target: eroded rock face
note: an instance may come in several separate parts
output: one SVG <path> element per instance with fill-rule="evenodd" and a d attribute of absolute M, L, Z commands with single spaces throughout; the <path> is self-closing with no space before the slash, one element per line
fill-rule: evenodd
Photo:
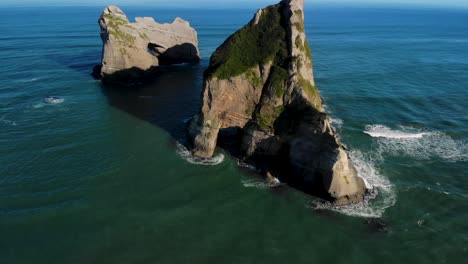
<path fill-rule="evenodd" d="M 220 131 L 237 128 L 242 132 L 242 142 L 240 146 L 240 158 L 264 169 L 282 181 L 307 192 L 323 197 L 339 205 L 361 202 L 366 191 L 364 180 L 358 176 L 355 168 L 341 144 L 323 108 L 322 100 L 314 82 L 311 53 L 304 30 L 303 0 L 283 0 L 278 4 L 259 10 L 251 22 L 234 34 L 221 45 L 212 56 L 209 67 L 206 72 L 200 113 L 193 118 L 188 131 L 193 142 L 193 154 L 207 158 L 213 155 Z"/>
<path fill-rule="evenodd" d="M 121 9 L 115 6 L 106 7 L 99 19 L 99 23 L 101 30 L 101 37 L 103 41 L 103 49 L 101 75 L 104 79 L 109 77 L 113 77 L 117 79 L 136 79 L 144 77 L 147 72 L 157 66 L 189 62 L 196 62 L 200 60 L 200 56 L 198 48 L 197 32 L 192 28 L 188 22 L 180 18 L 176 18 L 171 24 L 158 24 L 153 18 L 147 17 L 139 17 L 135 18 L 135 22 L 131 23 Z"/>

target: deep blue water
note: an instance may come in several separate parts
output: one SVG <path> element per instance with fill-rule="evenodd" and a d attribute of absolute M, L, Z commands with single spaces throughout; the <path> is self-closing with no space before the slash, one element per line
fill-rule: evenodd
<path fill-rule="evenodd" d="M 377 196 L 362 205 L 342 208 L 321 207 L 316 199 L 288 188 L 278 191 L 268 189 L 256 175 L 247 169 L 239 168 L 236 161 L 220 149 L 216 166 L 192 164 L 177 141 L 184 137 L 184 120 L 196 113 L 199 103 L 203 72 L 213 51 L 231 34 L 250 20 L 256 10 L 162 10 L 155 8 L 123 8 L 129 17 L 152 16 L 161 22 L 170 22 L 176 15 L 188 20 L 197 29 L 203 59 L 199 65 L 176 66 L 152 83 L 138 89 L 126 90 L 103 86 L 90 76 L 91 68 L 100 61 L 101 43 L 97 21 L 102 8 L 95 7 L 67 8 L 2 8 L 0 20 L 0 189 L 0 263 L 316 263 L 465 263 L 468 259 L 468 10 L 427 10 L 323 7 L 311 8 L 306 12 L 306 29 L 313 53 L 316 80 L 330 114 L 362 176 L 378 191 Z M 43 101 L 49 95 L 63 97 L 65 102 L 53 105 Z"/>

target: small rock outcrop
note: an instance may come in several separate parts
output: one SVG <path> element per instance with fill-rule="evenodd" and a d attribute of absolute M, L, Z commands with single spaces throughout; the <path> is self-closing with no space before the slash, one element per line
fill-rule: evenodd
<path fill-rule="evenodd" d="M 252 21 L 228 38 L 212 55 L 209 67 L 206 71 L 200 113 L 193 118 L 189 126 L 189 133 L 193 146 L 193 154 L 202 157 L 212 157 L 218 142 L 218 136 L 225 131 L 239 131 L 241 141 L 238 152 L 241 159 L 266 171 L 269 179 L 276 178 L 306 192 L 322 197 L 338 205 L 354 203 L 362 201 L 366 190 L 365 182 L 358 174 L 341 143 L 324 110 L 322 99 L 314 81 L 311 52 L 304 30 L 304 0 L 284 0 L 279 3 L 258 11 Z"/>
<path fill-rule="evenodd" d="M 139 17 L 135 18 L 135 22 L 130 22 L 122 10 L 115 6 L 106 7 L 99 19 L 99 23 L 101 30 L 101 36 L 103 43 L 102 64 L 100 69 L 94 69 L 94 75 L 100 75 L 104 80 L 109 79 L 124 80 L 129 79 L 134 80 L 146 77 L 151 70 L 160 65 L 197 62 L 200 60 L 200 54 L 198 48 L 197 32 L 192 28 L 188 22 L 180 18 L 176 18 L 171 24 L 160 24 L 150 17 Z"/>

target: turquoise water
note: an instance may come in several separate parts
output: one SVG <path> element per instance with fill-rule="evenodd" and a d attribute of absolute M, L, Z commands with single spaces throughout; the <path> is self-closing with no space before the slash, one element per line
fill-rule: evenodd
<path fill-rule="evenodd" d="M 211 167 L 194 162 L 177 142 L 184 138 L 184 121 L 198 111 L 203 70 L 207 67 L 209 56 L 230 34 L 250 20 L 255 10 L 236 11 L 162 10 L 151 8 L 123 8 L 129 16 L 154 16 L 159 21 L 170 21 L 175 15 L 188 19 L 198 31 L 203 60 L 200 64 L 171 67 L 153 83 L 131 90 L 103 87 L 88 74 L 100 60 L 101 45 L 97 20 L 102 8 L 58 8 L 2 9 L 0 20 L 0 208 L 0 263 L 395 263 L 465 263 L 468 258 L 468 11 L 325 8 L 320 7 L 306 12 L 306 28 L 313 52 L 316 80 L 332 117 L 360 172 L 374 189 L 374 197 L 362 205 L 339 208 L 322 207 L 314 198 L 288 188 L 269 190 L 256 175 L 220 150 Z M 47 96 L 64 97 L 64 103 L 51 104 L 44 101 Z"/>

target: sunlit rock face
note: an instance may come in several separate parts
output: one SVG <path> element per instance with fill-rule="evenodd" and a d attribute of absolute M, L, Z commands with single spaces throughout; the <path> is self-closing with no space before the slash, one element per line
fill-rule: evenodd
<path fill-rule="evenodd" d="M 192 28 L 188 22 L 180 18 L 176 18 L 171 24 L 163 24 L 157 23 L 152 17 L 139 17 L 135 18 L 135 22 L 131 23 L 123 11 L 115 6 L 110 6 L 105 8 L 99 19 L 103 44 L 102 66 L 99 73 L 103 79 L 121 77 L 121 79 L 137 79 L 145 76 L 151 70 L 160 65 L 197 62 L 200 60 L 200 54 L 198 48 L 197 32 Z"/>
<path fill-rule="evenodd" d="M 304 0 L 284 0 L 279 3 L 259 10 L 248 24 L 228 38 L 212 55 L 209 67 L 205 73 L 204 87 L 202 97 L 202 104 L 199 114 L 193 118 L 189 126 L 189 133 L 193 146 L 193 154 L 203 157 L 211 157 L 219 143 L 218 135 L 226 131 L 239 131 L 241 139 L 238 152 L 240 159 L 261 168 L 269 178 L 275 177 L 299 189 L 322 197 L 339 205 L 361 202 L 366 191 L 364 180 L 357 175 L 356 170 L 340 142 L 336 133 L 323 109 L 322 99 L 314 81 L 311 52 L 304 30 Z"/>

